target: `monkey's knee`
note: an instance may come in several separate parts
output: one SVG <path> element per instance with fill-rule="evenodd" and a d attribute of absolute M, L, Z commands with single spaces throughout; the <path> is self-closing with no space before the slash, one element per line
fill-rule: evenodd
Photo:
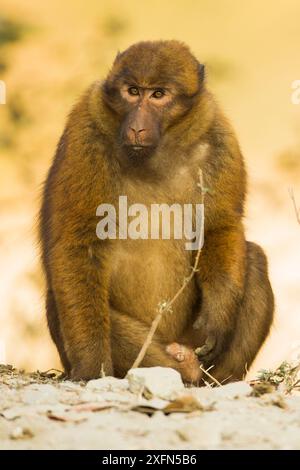
<path fill-rule="evenodd" d="M 133 364 L 147 336 L 149 329 L 147 325 L 136 319 L 130 316 L 113 309 L 111 309 L 111 339 L 112 357 L 115 377 L 124 377 Z M 170 366 L 171 360 L 169 360 L 169 364 L 166 364 L 167 355 L 157 338 L 152 341 L 142 362 L 140 367 L 163 366 Z"/>
<path fill-rule="evenodd" d="M 255 314 L 256 321 L 260 328 L 261 336 L 264 340 L 267 335 L 272 324 L 274 312 L 274 297 L 271 285 L 269 279 L 267 258 L 262 248 L 258 245 L 251 242 L 247 242 L 247 270 L 243 306 L 250 315 L 252 310 L 254 316 Z"/>
<path fill-rule="evenodd" d="M 227 379 L 230 381 L 243 379 L 250 367 L 268 334 L 272 323 L 274 310 L 274 299 L 272 289 L 269 281 L 267 259 L 261 247 L 251 242 L 247 242 L 247 264 L 243 299 L 240 305 L 234 334 L 230 343 L 227 349 L 219 359 L 211 373 L 217 380 L 222 381 Z"/>
<path fill-rule="evenodd" d="M 251 242 L 247 242 L 247 268 L 245 280 L 244 294 L 240 309 L 234 338 L 233 342 L 236 346 L 237 351 L 239 351 L 242 359 L 248 368 L 249 368 L 259 350 L 268 334 L 273 320 L 274 308 L 274 298 L 273 293 L 269 279 L 267 258 L 264 252 L 260 246 Z"/>
<path fill-rule="evenodd" d="M 111 340 L 113 364 L 115 376 L 120 377 L 124 377 L 133 364 L 140 350 L 143 345 L 149 331 L 149 327 L 136 319 L 119 312 L 111 309 Z M 169 346 L 167 347 L 163 340 L 157 334 L 149 346 L 146 354 L 141 364 L 141 367 L 150 367 L 157 366 L 173 368 L 180 372 L 184 381 L 196 383 L 200 380 L 200 370 L 198 361 L 196 356 L 192 349 L 184 346 L 180 346 L 174 343 L 175 349 Z M 182 348 L 184 355 L 184 359 L 180 362 L 179 352 L 177 346 Z"/>

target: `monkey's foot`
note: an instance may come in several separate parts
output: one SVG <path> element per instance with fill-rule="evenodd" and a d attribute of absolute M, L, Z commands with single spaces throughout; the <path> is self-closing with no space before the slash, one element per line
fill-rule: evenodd
<path fill-rule="evenodd" d="M 189 383 L 198 384 L 202 376 L 202 371 L 201 373 L 199 361 L 194 351 L 190 348 L 186 346 L 175 343 L 170 343 L 166 348 L 166 352 L 178 362 L 178 366 L 177 369 L 181 374 L 184 381 Z"/>

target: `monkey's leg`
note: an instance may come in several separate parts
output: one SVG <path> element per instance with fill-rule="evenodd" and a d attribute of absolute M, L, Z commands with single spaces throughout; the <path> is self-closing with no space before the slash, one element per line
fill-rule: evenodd
<path fill-rule="evenodd" d="M 235 327 L 237 307 L 243 295 L 245 271 L 245 262 L 246 244 L 242 226 L 230 227 L 207 233 L 205 237 L 204 246 L 200 255 L 198 278 L 202 292 L 202 302 L 200 314 L 201 322 L 206 328 L 207 338 L 205 344 L 197 352 L 199 359 L 204 362 L 205 366 L 209 366 L 225 348 Z"/>
<path fill-rule="evenodd" d="M 236 380 L 241 380 L 246 373 L 267 336 L 272 323 L 274 310 L 274 299 L 272 290 L 268 276 L 267 259 L 262 249 L 257 245 L 253 243 L 247 242 L 247 266 L 244 295 L 239 308 L 234 334 L 228 347 L 217 360 L 215 366 L 210 372 L 217 380 L 222 381 L 229 377 L 229 381 Z"/>
<path fill-rule="evenodd" d="M 70 364 L 66 354 L 62 337 L 61 332 L 57 308 L 53 292 L 52 290 L 48 289 L 46 296 L 46 307 L 47 321 L 50 333 L 53 340 L 58 350 L 62 364 L 67 375 L 70 373 Z"/>
<path fill-rule="evenodd" d="M 146 338 L 149 331 L 149 326 L 125 314 L 112 309 L 111 312 L 111 339 L 113 363 L 115 375 L 118 377 L 124 377 L 133 364 Z M 170 347 L 156 334 L 152 341 L 142 362 L 140 367 L 147 367 L 158 366 L 174 368 L 180 372 L 184 381 L 190 383 L 198 383 L 202 374 L 200 369 L 198 359 L 191 348 L 188 352 L 188 360 L 174 359 L 173 351 L 168 349 Z M 183 346 L 185 354 L 189 348 Z"/>
<path fill-rule="evenodd" d="M 105 251 L 101 252 L 101 256 L 97 257 L 93 254 L 91 247 L 83 246 L 69 246 L 62 241 L 52 248 L 51 257 L 51 281 L 56 303 L 62 339 L 67 358 L 70 364 L 70 377 L 75 380 L 96 378 L 100 376 L 102 370 L 107 374 L 113 374 L 111 355 L 110 340 L 110 317 L 108 301 L 108 294 L 109 272 L 107 265 L 108 258 Z"/>

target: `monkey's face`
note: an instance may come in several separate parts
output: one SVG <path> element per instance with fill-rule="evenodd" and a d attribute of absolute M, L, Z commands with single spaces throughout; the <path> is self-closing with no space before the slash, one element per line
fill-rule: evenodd
<path fill-rule="evenodd" d="M 137 84 L 124 83 L 120 89 L 120 95 L 126 108 L 120 130 L 120 136 L 121 142 L 127 154 L 134 156 L 150 156 L 154 152 L 160 141 L 163 130 L 163 117 L 165 112 L 172 104 L 174 97 L 170 89 L 159 87 L 144 87 Z"/>
<path fill-rule="evenodd" d="M 170 127 L 174 126 L 192 107 L 202 88 L 203 76 L 203 68 L 192 55 L 187 47 L 176 41 L 159 41 L 155 42 L 144 42 L 136 44 L 117 56 L 112 69 L 102 89 L 104 101 L 115 114 L 116 131 L 123 154 L 133 159 L 141 161 L 154 155 L 157 148 L 162 145 Z"/>

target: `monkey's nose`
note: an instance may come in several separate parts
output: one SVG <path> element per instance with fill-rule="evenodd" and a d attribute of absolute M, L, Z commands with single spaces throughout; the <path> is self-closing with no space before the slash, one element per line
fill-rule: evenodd
<path fill-rule="evenodd" d="M 129 129 L 128 135 L 129 139 L 133 144 L 137 143 L 141 142 L 140 141 L 143 137 L 143 133 L 145 133 L 146 129 L 142 128 L 135 128 L 130 126 Z"/>
<path fill-rule="evenodd" d="M 146 129 L 142 128 L 141 129 L 132 127 L 129 128 L 133 131 L 133 132 L 135 136 L 137 136 L 143 132 L 145 132 Z"/>

